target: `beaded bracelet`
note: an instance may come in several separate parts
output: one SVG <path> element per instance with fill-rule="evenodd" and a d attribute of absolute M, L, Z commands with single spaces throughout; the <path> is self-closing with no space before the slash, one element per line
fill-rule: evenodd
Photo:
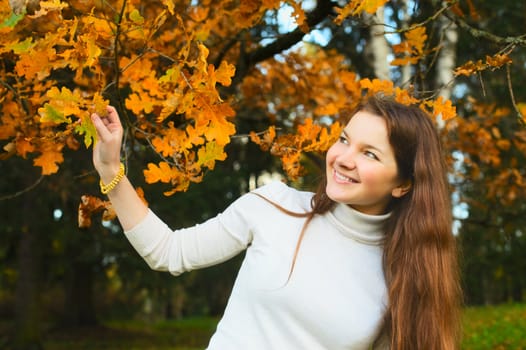
<path fill-rule="evenodd" d="M 106 194 L 113 190 L 120 181 L 124 176 L 125 174 L 125 170 L 124 165 L 121 161 L 120 166 L 120 167 L 118 172 L 109 184 L 105 185 L 104 184 L 101 179 L 99 182 L 100 188 L 102 194 Z"/>

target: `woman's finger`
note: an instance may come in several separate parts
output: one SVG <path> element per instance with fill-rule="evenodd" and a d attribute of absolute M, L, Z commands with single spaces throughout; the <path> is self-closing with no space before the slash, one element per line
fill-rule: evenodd
<path fill-rule="evenodd" d="M 112 125 L 112 127 L 116 127 L 116 126 L 120 127 L 121 125 L 119 116 L 116 110 L 113 106 L 109 105 L 108 107 L 107 105 L 107 117 L 106 117 L 109 122 L 109 125 Z"/>
<path fill-rule="evenodd" d="M 102 141 L 108 140 L 111 136 L 111 132 L 109 131 L 107 126 L 105 124 L 101 119 L 101 118 L 97 113 L 93 113 L 91 116 L 92 123 L 93 123 L 96 129 L 97 133 L 99 137 Z"/>

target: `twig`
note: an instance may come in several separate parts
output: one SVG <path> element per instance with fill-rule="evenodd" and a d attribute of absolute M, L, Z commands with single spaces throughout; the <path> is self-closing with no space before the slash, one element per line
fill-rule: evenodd
<path fill-rule="evenodd" d="M 519 120 L 521 120 L 524 118 L 523 117 L 520 111 L 517 106 L 516 101 L 514 94 L 512 85 L 510 69 L 510 65 L 508 63 L 506 66 L 506 72 L 507 78 L 508 88 L 510 95 L 513 107 L 518 116 Z"/>
<path fill-rule="evenodd" d="M 461 18 L 460 17 L 451 15 L 446 13 L 448 18 L 457 24 L 461 28 L 465 30 L 475 38 L 480 38 L 485 39 L 494 43 L 501 45 L 526 46 L 526 34 L 518 36 L 502 37 L 486 31 L 474 28 Z"/>
<path fill-rule="evenodd" d="M 20 196 L 27 192 L 31 191 L 32 190 L 38 186 L 43 179 L 44 177 L 42 174 L 33 184 L 28 187 L 24 189 L 14 193 L 15 194 L 5 195 L 0 197 L 0 201 L 12 199 Z"/>

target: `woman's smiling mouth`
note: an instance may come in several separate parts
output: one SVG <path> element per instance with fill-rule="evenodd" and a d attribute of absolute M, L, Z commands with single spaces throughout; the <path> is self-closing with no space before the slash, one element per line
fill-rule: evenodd
<path fill-rule="evenodd" d="M 334 169 L 333 172 L 334 177 L 337 182 L 340 183 L 357 183 L 359 182 L 355 180 L 340 173 Z"/>

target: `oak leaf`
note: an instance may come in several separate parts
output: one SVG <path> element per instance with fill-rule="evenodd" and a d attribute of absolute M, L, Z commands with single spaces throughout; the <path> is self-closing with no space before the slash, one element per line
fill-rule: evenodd
<path fill-rule="evenodd" d="M 395 58 L 390 64 L 394 66 L 398 66 L 410 64 L 415 64 L 421 59 L 424 54 L 424 44 L 426 43 L 427 37 L 426 30 L 424 26 L 418 26 L 404 33 L 405 40 L 398 44 L 393 45 L 393 52 L 397 55 L 402 55 L 402 57 Z"/>
<path fill-rule="evenodd" d="M 260 146 L 260 148 L 264 151 L 268 151 L 271 147 L 276 137 L 276 131 L 275 126 L 270 126 L 266 131 L 262 133 L 262 137 L 257 133 L 253 131 L 249 132 L 249 137 L 251 141 Z"/>
<path fill-rule="evenodd" d="M 511 59 L 508 55 L 504 54 L 497 54 L 493 56 L 486 56 L 486 62 L 488 66 L 498 68 L 502 67 L 504 64 L 508 64 L 513 63 Z"/>
<path fill-rule="evenodd" d="M 153 163 L 148 163 L 148 168 L 144 170 L 143 174 L 147 183 L 154 183 L 158 182 L 169 183 L 172 178 L 173 172 L 171 167 L 168 163 L 163 161 L 157 165 Z"/>
<path fill-rule="evenodd" d="M 225 160 L 227 155 L 224 151 L 224 147 L 220 146 L 215 142 L 209 142 L 204 145 L 204 147 L 200 147 L 197 153 L 198 158 L 197 165 L 208 168 L 208 169 L 212 170 L 214 169 L 216 160 Z"/>
<path fill-rule="evenodd" d="M 370 14 L 374 14 L 378 9 L 387 3 L 388 0 L 352 0 L 342 8 L 336 6 L 335 11 L 338 15 L 334 20 L 336 24 L 340 25 L 346 17 L 357 15 L 364 11 Z"/>
<path fill-rule="evenodd" d="M 295 20 L 299 28 L 305 33 L 309 32 L 309 27 L 307 22 L 306 21 L 306 15 L 304 10 L 302 9 L 301 4 L 293 0 L 286 1 L 288 5 L 290 5 L 293 9 L 291 16 L 296 19 Z"/>
<path fill-rule="evenodd" d="M 111 205 L 110 201 L 105 201 L 97 197 L 89 195 L 83 195 L 79 204 L 78 211 L 78 224 L 79 228 L 87 228 L 91 227 L 92 223 L 92 215 L 97 213 L 101 211 L 106 211 Z M 107 221 L 112 218 L 107 215 L 106 216 Z"/>
<path fill-rule="evenodd" d="M 215 78 L 218 82 L 224 86 L 230 86 L 232 80 L 231 80 L 235 73 L 235 66 L 226 62 L 227 61 L 222 61 L 219 67 L 215 72 Z"/>
<path fill-rule="evenodd" d="M 80 135 L 84 135 L 84 143 L 87 149 L 93 142 L 96 138 L 97 133 L 95 127 L 92 122 L 87 112 L 81 113 L 80 119 L 77 123 L 75 127 L 75 132 Z"/>
<path fill-rule="evenodd" d="M 450 100 L 446 100 L 441 96 L 440 95 L 437 99 L 432 102 L 432 109 L 434 117 L 436 117 L 440 116 L 442 120 L 446 121 L 453 118 L 457 115 L 456 111 L 456 107 L 454 106 Z"/>
<path fill-rule="evenodd" d="M 34 159 L 33 164 L 42 168 L 42 175 L 48 175 L 56 173 L 59 169 L 58 165 L 62 163 L 64 160 L 62 151 L 63 145 L 61 144 L 48 143 L 41 147 L 41 154 Z"/>
<path fill-rule="evenodd" d="M 26 158 L 28 154 L 34 152 L 36 149 L 35 145 L 32 144 L 30 140 L 30 139 L 25 138 L 21 137 L 16 139 L 16 150 L 17 154 L 24 158 Z"/>

